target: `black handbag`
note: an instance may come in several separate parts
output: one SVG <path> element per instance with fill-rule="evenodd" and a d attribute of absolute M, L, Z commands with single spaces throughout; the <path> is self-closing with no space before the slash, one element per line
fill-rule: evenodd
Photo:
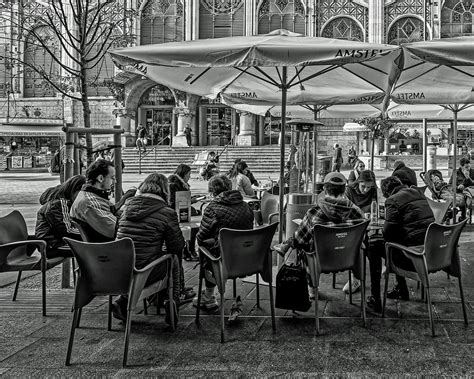
<path fill-rule="evenodd" d="M 297 250 L 293 249 L 286 256 L 285 262 L 279 270 L 276 277 L 276 292 L 275 307 L 278 308 L 304 312 L 309 310 L 311 306 L 311 302 L 309 298 L 307 275 L 303 262 Z"/>

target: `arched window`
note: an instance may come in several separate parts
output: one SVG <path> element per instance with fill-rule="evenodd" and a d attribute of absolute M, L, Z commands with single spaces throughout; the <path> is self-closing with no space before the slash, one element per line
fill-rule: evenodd
<path fill-rule="evenodd" d="M 149 0 L 143 8 L 140 17 L 140 45 L 179 41 L 183 41 L 184 31 L 183 5 L 182 0 Z"/>
<path fill-rule="evenodd" d="M 234 36 L 240 36 L 244 35 L 244 0 L 200 0 L 199 17 L 199 39 L 212 38 L 218 38 Z"/>
<path fill-rule="evenodd" d="M 473 35 L 473 22 L 474 4 L 471 2 L 455 0 L 446 0 L 441 13 L 441 37 L 451 37 L 467 35 Z"/>
<path fill-rule="evenodd" d="M 266 34 L 274 30 L 281 29 L 285 29 L 302 34 L 306 34 L 305 21 L 305 9 L 301 0 L 263 0 L 258 11 L 258 34 Z"/>
<path fill-rule="evenodd" d="M 321 35 L 322 37 L 340 39 L 359 41 L 364 41 L 364 34 L 362 29 L 355 20 L 349 17 L 337 17 L 326 24 L 323 30 Z"/>
<path fill-rule="evenodd" d="M 423 31 L 423 21 L 415 17 L 403 17 L 394 22 L 390 27 L 388 32 L 387 43 L 397 45 L 404 43 L 413 42 L 423 40 L 422 29 Z"/>
<path fill-rule="evenodd" d="M 58 78 L 60 74 L 60 68 L 58 63 L 54 61 L 51 55 L 40 44 L 34 35 L 30 34 L 27 38 L 25 43 L 24 62 L 25 60 L 24 71 L 24 97 L 50 97 L 56 95 L 57 90 L 46 81 L 43 76 L 51 77 L 53 82 L 58 82 Z M 48 48 L 56 57 L 60 57 L 60 49 L 59 42 L 53 32 L 46 27 L 39 27 L 35 29 L 35 33 L 47 44 Z M 37 72 L 38 69 L 41 73 Z M 36 70 L 32 68 L 33 66 Z"/>

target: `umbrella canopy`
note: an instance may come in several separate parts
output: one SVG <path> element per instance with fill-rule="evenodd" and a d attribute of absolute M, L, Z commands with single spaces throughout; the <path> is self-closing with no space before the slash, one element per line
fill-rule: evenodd
<path fill-rule="evenodd" d="M 286 114 L 286 104 L 333 104 L 386 103 L 392 86 L 398 75 L 402 49 L 396 46 L 314 37 L 307 37 L 284 30 L 278 30 L 266 35 L 208 39 L 153 45 L 146 45 L 115 50 L 110 53 L 116 65 L 126 70 L 131 69 L 140 72 L 158 83 L 193 94 L 214 98 L 219 94 L 227 103 L 282 105 L 282 114 Z M 285 147 L 284 134 L 286 119 L 282 118 L 280 155 L 280 186 L 284 183 L 284 163 Z M 280 223 L 283 224 L 284 191 L 280 189 Z M 279 228 L 279 240 L 283 235 L 283 228 Z"/>
<path fill-rule="evenodd" d="M 453 124 L 454 146 L 453 159 L 455 168 L 457 163 L 457 124 L 458 112 L 471 107 L 470 103 L 474 102 L 473 82 L 474 72 L 474 37 L 459 37 L 456 38 L 426 41 L 403 45 L 403 69 L 392 93 L 392 98 L 396 103 L 413 104 L 442 104 L 444 108 L 452 111 L 454 120 Z M 456 193 L 455 169 L 453 171 L 453 192 Z M 456 206 L 456 196 L 453 196 L 453 206 Z"/>
<path fill-rule="evenodd" d="M 381 103 L 385 96 L 389 92 L 398 72 L 397 64 L 402 51 L 398 46 L 370 44 L 362 42 L 311 37 L 307 37 L 284 30 L 279 30 L 266 35 L 208 39 L 132 47 L 114 50 L 111 55 L 115 63 L 121 68 L 136 70 L 159 83 L 180 90 L 199 95 L 214 98 L 219 94 L 229 103 L 276 105 L 282 103 L 281 85 L 286 84 L 287 97 L 286 104 L 304 104 L 308 103 L 331 104 Z M 282 84 L 282 67 L 288 67 L 287 80 Z"/>

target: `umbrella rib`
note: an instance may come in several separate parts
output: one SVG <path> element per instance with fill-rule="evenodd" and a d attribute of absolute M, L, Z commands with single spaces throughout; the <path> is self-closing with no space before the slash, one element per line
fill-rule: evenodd
<path fill-rule="evenodd" d="M 445 66 L 448 68 L 456 71 L 466 75 L 472 78 L 473 76 L 474 78 L 474 75 L 471 74 L 463 70 L 458 68 L 459 67 L 449 66 Z"/>
<path fill-rule="evenodd" d="M 265 82 L 276 86 L 279 87 L 280 85 L 272 78 L 258 67 L 252 66 L 254 68 L 267 78 L 268 78 L 268 80 L 262 77 L 252 73 L 248 71 L 250 67 L 245 68 L 247 69 L 242 69 L 238 67 L 234 67 L 238 70 L 249 75 Z"/>
<path fill-rule="evenodd" d="M 297 82 L 290 86 L 287 87 L 289 88 L 295 86 L 293 85 L 298 85 L 304 82 L 312 79 L 326 73 L 335 69 L 340 66 L 338 65 L 334 65 L 326 68 L 317 73 L 311 75 L 303 79 L 301 79 Z"/>
<path fill-rule="evenodd" d="M 290 87 L 292 86 L 292 82 L 297 78 L 299 79 L 299 82 L 294 84 L 301 84 L 301 81 L 300 74 L 303 70 L 305 67 L 304 65 L 299 71 L 298 67 L 295 67 L 295 71 L 296 71 L 295 75 L 288 81 L 288 87 Z"/>
<path fill-rule="evenodd" d="M 353 75 L 359 78 L 367 83 L 368 83 L 381 91 L 382 91 L 386 92 L 384 90 L 375 84 L 371 82 L 366 78 L 365 78 L 358 74 L 352 71 L 346 67 L 342 66 L 341 67 L 341 68 L 347 71 Z"/>
<path fill-rule="evenodd" d="M 193 84 L 206 73 L 210 70 L 211 67 L 207 67 L 206 69 L 201 72 L 198 76 L 191 81 L 190 82 L 189 84 Z"/>
<path fill-rule="evenodd" d="M 407 82 L 401 83 L 396 82 L 398 83 L 395 86 L 397 89 L 415 80 L 420 78 L 425 75 L 426 75 L 432 71 L 440 67 L 442 65 L 438 65 L 434 67 L 433 67 L 427 71 L 426 71 L 415 77 L 406 81 Z M 419 65 L 417 65 L 407 68 L 410 69 Z M 425 63 L 424 61 L 423 63 Z"/>

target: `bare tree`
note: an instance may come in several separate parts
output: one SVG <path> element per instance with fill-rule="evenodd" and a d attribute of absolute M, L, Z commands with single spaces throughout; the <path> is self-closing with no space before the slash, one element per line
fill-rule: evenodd
<path fill-rule="evenodd" d="M 135 39 L 129 32 L 128 21 L 133 19 L 133 11 L 125 9 L 122 0 L 20 0 L 16 11 L 12 8 L 9 22 L 17 29 L 19 39 L 44 50 L 52 63 L 59 70 L 53 70 L 49 67 L 38 65 L 27 59 L 28 51 L 8 58 L 17 62 L 27 70 L 34 72 L 58 92 L 70 98 L 81 102 L 83 118 L 85 128 L 91 128 L 91 112 L 89 98 L 89 90 L 93 87 L 108 85 L 104 81 L 102 73 L 109 49 L 129 45 Z M 92 162 L 92 141 L 91 134 L 86 134 L 87 162 Z"/>

